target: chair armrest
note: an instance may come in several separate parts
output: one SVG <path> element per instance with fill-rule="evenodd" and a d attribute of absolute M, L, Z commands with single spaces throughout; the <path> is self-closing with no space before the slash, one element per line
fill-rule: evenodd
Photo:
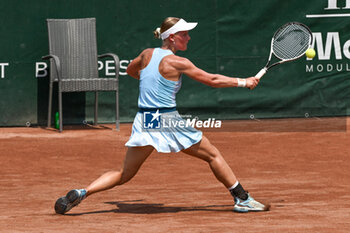
<path fill-rule="evenodd" d="M 55 64 L 57 76 L 57 77 L 60 82 L 61 76 L 61 67 L 59 57 L 55 55 L 45 55 L 47 56 L 43 56 L 42 59 L 44 60 L 53 59 Z"/>
<path fill-rule="evenodd" d="M 110 53 L 105 53 L 107 54 L 98 55 L 98 58 L 102 58 L 109 57 L 113 58 L 113 59 L 115 63 L 115 69 L 116 79 L 118 79 L 119 75 L 120 65 L 119 61 L 120 61 L 118 56 L 116 54 Z"/>

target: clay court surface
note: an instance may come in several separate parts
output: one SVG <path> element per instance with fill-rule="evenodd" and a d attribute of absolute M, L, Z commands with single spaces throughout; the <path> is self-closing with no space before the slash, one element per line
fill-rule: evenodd
<path fill-rule="evenodd" d="M 97 127 L 79 126 L 71 127 L 65 126 L 62 134 L 54 130 L 37 127 L 21 128 L 0 128 L 0 157 L 1 161 L 0 178 L 0 232 L 180 232 L 350 232 L 350 118 L 319 119 L 256 120 L 224 122 L 225 130 L 203 130 L 205 134 L 222 153 L 245 188 L 257 199 L 263 202 L 269 202 L 272 206 L 270 212 L 242 214 L 232 212 L 233 206 L 233 199 L 223 185 L 217 182 L 206 163 L 181 153 L 163 154 L 153 152 L 134 179 L 123 186 L 91 196 L 66 215 L 58 215 L 54 213 L 54 202 L 72 188 L 83 188 L 103 173 L 110 170 L 119 168 L 126 150 L 124 143 L 128 140 L 131 130 L 131 124 L 122 124 L 120 132 L 112 131 L 113 125 L 105 125 Z"/>

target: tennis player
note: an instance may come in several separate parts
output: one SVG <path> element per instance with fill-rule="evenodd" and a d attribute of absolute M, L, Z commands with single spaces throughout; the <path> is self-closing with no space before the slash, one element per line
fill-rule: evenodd
<path fill-rule="evenodd" d="M 139 110 L 133 122 L 132 133 L 129 140 L 126 144 L 128 148 L 123 165 L 118 171 L 111 171 L 104 174 L 84 189 L 74 189 L 56 201 L 55 208 L 56 213 L 63 214 L 78 204 L 89 195 L 121 185 L 133 178 L 143 163 L 155 148 L 159 152 L 165 153 L 182 151 L 187 154 L 206 161 L 217 179 L 229 190 L 235 201 L 233 212 L 267 211 L 270 207 L 254 200 L 238 181 L 233 172 L 220 153 L 200 131 L 190 126 L 179 123 L 184 121 L 176 110 L 175 94 L 180 90 L 182 74 L 202 83 L 216 88 L 231 87 L 245 87 L 253 90 L 260 81 L 254 77 L 243 79 L 208 73 L 198 68 L 190 60 L 174 55 L 178 51 L 185 51 L 190 38 L 188 31 L 196 27 L 197 23 L 188 23 L 184 19 L 169 17 L 164 20 L 161 26 L 154 31 L 154 35 L 162 40 L 162 46 L 158 48 L 150 48 L 146 49 L 130 63 L 126 72 L 132 77 L 139 80 L 139 95 L 138 102 Z M 161 117 L 171 123 L 165 127 L 156 122 Z M 150 115 L 152 119 L 147 119 L 155 124 L 145 125 L 146 115 Z"/>

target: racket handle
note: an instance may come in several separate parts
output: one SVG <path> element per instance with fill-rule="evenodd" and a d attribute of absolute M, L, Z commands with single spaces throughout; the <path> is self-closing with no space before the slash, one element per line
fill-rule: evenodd
<path fill-rule="evenodd" d="M 267 69 L 265 68 L 262 69 L 254 76 L 259 79 L 267 72 Z"/>

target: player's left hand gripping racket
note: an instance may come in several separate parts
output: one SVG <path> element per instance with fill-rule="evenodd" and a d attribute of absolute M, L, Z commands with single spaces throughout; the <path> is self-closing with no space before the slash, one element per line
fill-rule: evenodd
<path fill-rule="evenodd" d="M 259 71 L 255 77 L 260 79 L 270 68 L 283 63 L 290 61 L 295 60 L 303 56 L 309 47 L 310 49 L 313 38 L 311 30 L 305 25 L 297 22 L 291 22 L 284 25 L 277 30 L 274 35 L 271 41 L 271 45 L 269 58 L 267 63 L 264 68 Z M 278 60 L 278 61 L 270 65 L 273 54 Z"/>

